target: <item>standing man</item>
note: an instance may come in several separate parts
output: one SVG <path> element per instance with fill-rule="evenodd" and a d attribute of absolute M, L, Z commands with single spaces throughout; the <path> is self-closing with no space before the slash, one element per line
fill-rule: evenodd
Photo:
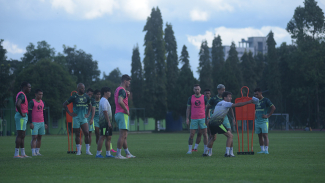
<path fill-rule="evenodd" d="M 272 115 L 276 108 L 268 98 L 263 97 L 262 92 L 260 88 L 256 88 L 254 91 L 254 96 L 259 99 L 259 103 L 255 105 L 256 110 L 255 117 L 255 133 L 258 134 L 261 151 L 256 153 L 260 153 L 269 154 L 268 149 L 269 142 L 268 135 L 268 129 L 269 125 L 268 122 L 268 118 Z M 268 112 L 270 108 L 270 112 L 268 114 Z"/>
<path fill-rule="evenodd" d="M 90 99 L 92 105 L 91 109 L 91 113 L 87 119 L 89 132 L 89 148 L 90 149 L 92 137 L 91 139 L 91 132 L 95 130 L 94 125 L 94 118 L 95 110 L 93 110 L 94 104 L 94 99 L 92 97 L 94 93 L 93 89 L 89 88 L 88 88 L 86 93 Z M 80 141 L 80 147 L 82 147 L 82 141 Z M 92 155 L 89 149 L 89 156 L 90 155 Z M 81 131 L 81 140 L 83 135 Z M 87 112 L 88 110 L 88 105 L 86 108 Z"/>
<path fill-rule="evenodd" d="M 80 128 L 81 128 L 85 137 L 86 150 L 86 154 L 88 155 L 92 155 L 89 151 L 89 134 L 87 118 L 88 118 L 92 107 L 91 104 L 90 98 L 84 93 L 85 91 L 85 87 L 83 83 L 78 83 L 77 88 L 78 93 L 74 93 L 68 100 L 63 103 L 63 106 L 69 115 L 73 117 L 73 129 L 76 135 L 75 140 L 77 148 L 77 154 L 75 155 L 81 155 L 81 149 L 80 140 L 81 142 L 80 135 Z M 67 105 L 72 102 L 73 104 L 73 112 L 71 113 L 68 108 Z M 88 107 L 88 112 L 86 109 L 87 105 Z"/>
<path fill-rule="evenodd" d="M 195 148 L 191 150 L 196 152 L 199 144 L 200 143 L 202 134 L 200 128 L 198 128 L 197 134 L 196 143 L 194 147 Z M 205 89 L 204 94 L 205 98 L 206 96 L 207 102 L 208 100 L 209 101 L 211 97 L 211 93 L 210 89 Z M 209 102 L 205 103 L 207 104 Z"/>
<path fill-rule="evenodd" d="M 189 124 L 189 116 L 190 112 L 191 114 L 190 135 L 188 143 L 189 145 L 189 149 L 187 153 L 188 154 L 192 154 L 192 150 L 193 138 L 195 134 L 195 131 L 198 130 L 198 126 L 200 126 L 200 130 L 203 135 L 204 149 L 204 153 L 206 152 L 208 139 L 207 136 L 207 128 L 204 118 L 205 120 L 205 106 L 207 103 L 207 98 L 199 92 L 202 90 L 198 84 L 195 84 L 193 90 L 195 94 L 190 97 L 189 98 L 187 103 L 186 118 L 186 122 L 188 126 Z"/>
<path fill-rule="evenodd" d="M 108 98 L 110 98 L 111 94 L 110 88 L 106 87 L 101 88 L 101 93 L 103 97 L 100 99 L 99 106 L 99 123 L 98 121 L 100 128 L 100 137 L 97 144 L 97 149 L 96 158 L 104 158 L 101 154 L 102 144 L 103 146 L 103 142 L 106 138 L 105 144 L 106 148 L 106 158 L 114 158 L 114 156 L 110 154 L 110 145 L 112 133 L 112 123 L 111 125 L 112 118 L 112 114 L 111 107 L 108 101 Z M 98 96 L 97 97 L 96 89 L 95 94 L 96 100 Z"/>
<path fill-rule="evenodd" d="M 217 87 L 217 90 L 218 94 L 210 99 L 206 109 L 206 115 L 207 119 L 206 120 L 208 125 L 209 121 L 209 118 L 212 116 L 216 105 L 223 100 L 222 95 L 224 91 L 225 93 L 225 87 L 223 84 L 219 84 Z M 231 126 L 229 120 L 228 115 L 226 115 L 223 122 L 223 125 L 226 127 L 227 131 L 231 131 Z M 231 107 L 230 109 L 233 119 L 233 125 L 237 124 L 236 123 L 236 122 L 233 109 Z M 232 151 L 233 145 L 233 143 L 232 142 L 230 148 Z M 209 131 L 209 133 L 209 139 L 211 136 Z M 226 158 L 227 154 L 225 151 L 225 156 Z M 211 153 L 212 155 L 212 152 Z"/>
<path fill-rule="evenodd" d="M 28 114 L 27 116 L 28 108 L 28 103 L 27 99 L 26 94 L 30 93 L 31 89 L 31 85 L 27 82 L 23 82 L 20 87 L 22 91 L 18 92 L 18 93 L 16 97 L 16 101 L 15 105 L 16 109 L 15 119 L 16 127 L 17 134 L 15 143 L 16 143 L 14 158 L 26 158 L 30 157 L 25 154 L 24 144 L 24 140 L 26 131 L 26 124 L 28 120 Z M 21 150 L 21 156 L 19 156 L 19 146 Z"/>
<path fill-rule="evenodd" d="M 127 75 L 123 75 L 121 79 L 121 83 L 120 85 L 116 90 L 114 94 L 116 108 L 115 113 L 115 120 L 119 127 L 119 138 L 117 144 L 117 153 L 115 157 L 117 159 L 135 158 L 135 156 L 134 156 L 129 152 L 127 144 L 127 133 L 129 129 L 129 113 L 128 98 L 130 93 L 125 89 L 130 86 L 131 78 L 131 77 Z M 126 157 L 122 156 L 121 153 L 122 145 L 126 154 Z"/>
<path fill-rule="evenodd" d="M 32 156 L 42 156 L 39 152 L 41 144 L 42 135 L 45 135 L 45 129 L 47 129 L 47 120 L 48 122 L 47 114 L 45 111 L 45 104 L 42 100 L 43 95 L 43 91 L 41 89 L 37 89 L 36 91 L 35 89 L 35 99 L 29 102 L 28 109 L 29 107 L 29 114 L 28 116 L 30 124 L 30 129 L 32 129 L 32 141 L 31 146 L 32 152 Z"/>
<path fill-rule="evenodd" d="M 99 136 L 100 136 L 99 133 L 99 105 L 101 98 L 101 91 L 99 90 L 95 90 L 94 93 L 94 98 L 96 99 L 92 100 L 92 110 L 96 112 L 92 113 L 93 125 L 95 130 L 96 140 L 96 144 L 98 144 Z M 90 135 L 89 135 L 91 140 L 91 138 L 91 133 L 89 129 Z M 90 144 L 91 146 L 91 141 L 90 139 Z"/>
<path fill-rule="evenodd" d="M 257 102 L 258 99 L 254 97 L 253 98 L 252 100 L 245 102 L 237 103 L 235 104 L 231 103 L 232 98 L 232 94 L 229 92 L 225 91 L 222 95 L 223 100 L 216 105 L 214 111 L 214 112 L 209 122 L 209 127 L 211 132 L 212 138 L 209 139 L 208 147 L 209 149 L 209 154 L 204 154 L 204 156 L 212 156 L 212 148 L 213 144 L 216 139 L 216 134 L 223 134 L 227 137 L 226 150 L 226 157 L 235 157 L 233 153 L 233 149 L 231 149 L 231 145 L 233 140 L 233 136 L 231 132 L 232 131 L 227 131 L 226 126 L 223 124 L 225 116 L 226 116 L 230 108 L 235 107 L 239 107 L 255 102 Z"/>

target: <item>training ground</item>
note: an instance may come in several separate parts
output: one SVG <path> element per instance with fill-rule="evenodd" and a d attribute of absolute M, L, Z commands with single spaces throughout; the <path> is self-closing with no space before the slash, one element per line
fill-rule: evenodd
<path fill-rule="evenodd" d="M 226 137 L 222 135 L 217 135 L 217 139 L 214 145 L 212 157 L 202 157 L 203 149 L 203 140 L 199 146 L 199 151 L 188 155 L 186 153 L 188 149 L 188 133 L 164 133 L 128 134 L 128 144 L 130 152 L 137 157 L 133 159 L 120 160 L 116 159 L 95 159 L 96 145 L 94 135 L 91 150 L 94 156 L 85 155 L 85 146 L 83 142 L 81 157 L 74 154 L 67 154 L 67 136 L 61 135 L 51 135 L 43 136 L 41 151 L 42 156 L 20 159 L 14 159 L 15 137 L 0 137 L 0 183 L 25 182 L 71 182 L 85 182 L 89 183 L 96 182 L 181 182 L 284 182 L 325 182 L 325 132 L 281 132 L 271 131 L 269 135 L 270 143 L 269 150 L 270 154 L 256 154 L 260 149 L 257 135 L 254 135 L 254 147 L 255 155 L 236 155 L 238 150 L 237 134 L 234 134 L 234 148 L 235 158 L 224 158 Z M 31 150 L 30 146 L 31 136 L 26 136 L 25 141 L 25 150 L 27 155 L 31 156 Z M 115 151 L 118 134 L 113 134 L 112 140 Z M 104 146 L 102 156 L 105 151 Z M 122 155 L 126 155 L 123 150 Z M 247 150 L 247 143 L 245 149 Z"/>

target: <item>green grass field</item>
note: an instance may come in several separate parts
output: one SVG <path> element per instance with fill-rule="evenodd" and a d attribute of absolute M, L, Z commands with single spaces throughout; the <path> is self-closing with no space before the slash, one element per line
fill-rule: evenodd
<path fill-rule="evenodd" d="M 189 134 L 183 133 L 129 134 L 128 139 L 129 150 L 137 158 L 124 160 L 110 159 L 97 159 L 93 156 L 89 156 L 84 153 L 80 156 L 66 153 L 67 149 L 67 136 L 44 136 L 42 142 L 41 153 L 45 156 L 21 159 L 13 159 L 15 137 L 0 137 L 0 182 L 80 182 L 110 182 L 114 181 L 123 182 L 325 182 L 325 132 L 272 132 L 268 135 L 270 139 L 269 155 L 262 154 L 248 155 L 238 155 L 234 158 L 223 158 L 226 138 L 222 135 L 218 135 L 213 150 L 213 157 L 202 157 L 203 149 L 203 140 L 199 146 L 199 151 L 190 155 L 186 155 L 188 147 L 187 143 Z M 25 140 L 25 147 L 27 155 L 32 155 L 30 146 L 31 136 L 27 136 Z M 260 151 L 257 135 L 254 139 L 254 152 Z M 112 138 L 113 146 L 115 150 L 118 136 L 114 134 Z M 237 153 L 237 135 L 234 135 L 234 148 Z M 91 153 L 96 154 L 96 146 L 94 142 L 91 148 Z M 85 146 L 83 142 L 82 149 L 85 153 Z"/>

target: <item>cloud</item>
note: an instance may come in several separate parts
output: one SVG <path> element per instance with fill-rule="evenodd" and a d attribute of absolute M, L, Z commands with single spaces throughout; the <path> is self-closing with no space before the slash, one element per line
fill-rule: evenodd
<path fill-rule="evenodd" d="M 150 15 L 152 6 L 149 2 L 149 0 L 125 0 L 123 4 L 121 6 L 124 12 L 131 18 L 138 20 L 146 20 L 146 18 Z"/>
<path fill-rule="evenodd" d="M 201 44 L 203 40 L 207 40 L 208 41 L 208 45 L 212 46 L 212 40 L 213 40 L 215 36 L 220 35 L 222 40 L 223 45 L 230 45 L 232 41 L 234 41 L 236 45 L 242 38 L 246 39 L 249 37 L 267 36 L 267 34 L 271 31 L 271 29 L 274 34 L 274 38 L 277 43 L 278 46 L 283 42 L 291 43 L 291 37 L 289 33 L 284 29 L 279 27 L 265 26 L 261 27 L 263 28 L 257 29 L 251 27 L 243 28 L 233 28 L 219 27 L 214 29 L 214 31 L 206 31 L 205 34 L 201 35 L 200 34 L 195 36 L 187 35 L 187 40 L 192 44 L 198 49 L 200 49 Z"/>
<path fill-rule="evenodd" d="M 51 5 L 52 3 L 52 7 L 59 9 L 59 8 L 63 8 L 67 13 L 72 14 L 74 13 L 74 9 L 76 8 L 76 4 L 72 1 L 74 0 L 52 0 Z"/>
<path fill-rule="evenodd" d="M 8 41 L 3 41 L 3 46 L 7 51 L 8 53 L 15 54 L 20 54 L 25 53 L 25 50 L 18 47 L 18 45 L 11 43 Z"/>
<path fill-rule="evenodd" d="M 208 19 L 208 13 L 203 11 L 196 10 L 192 10 L 190 13 L 191 20 L 194 21 L 207 21 Z"/>

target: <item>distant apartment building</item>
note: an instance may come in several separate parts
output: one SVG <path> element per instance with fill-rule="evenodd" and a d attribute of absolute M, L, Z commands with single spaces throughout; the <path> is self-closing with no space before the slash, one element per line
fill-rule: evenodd
<path fill-rule="evenodd" d="M 265 54 L 267 53 L 267 50 L 266 37 L 248 37 L 248 40 L 242 39 L 239 43 L 236 48 L 236 50 L 238 53 L 238 57 L 240 61 L 242 60 L 240 60 L 243 55 L 245 51 L 247 52 L 251 51 L 253 54 L 254 55 L 258 54 L 258 52 L 262 52 L 260 53 Z M 229 54 L 230 46 L 223 46 L 224 56 L 225 54 L 225 60 L 228 58 Z M 210 55 L 212 49 L 210 47 Z"/>

